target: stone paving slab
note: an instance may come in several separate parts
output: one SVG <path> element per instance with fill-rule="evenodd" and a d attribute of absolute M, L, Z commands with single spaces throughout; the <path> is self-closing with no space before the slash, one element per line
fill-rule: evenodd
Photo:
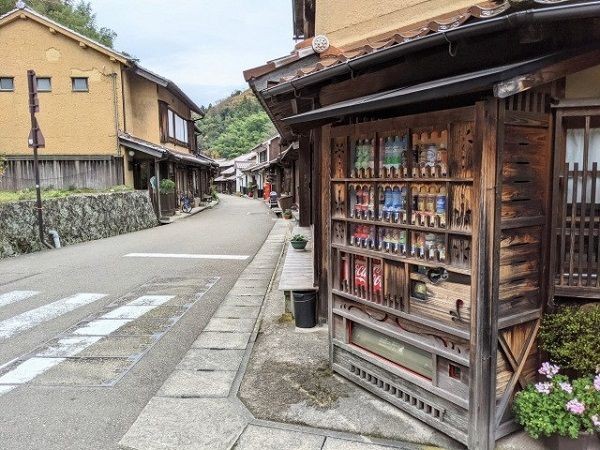
<path fill-rule="evenodd" d="M 244 428 L 247 420 L 241 407 L 225 399 L 178 399 L 160 398 L 154 397 L 149 403 L 121 441 L 119 447 L 129 450 L 152 450 L 181 449 L 190 450 L 195 449 L 226 450 L 230 448 Z"/>
<path fill-rule="evenodd" d="M 323 436 L 311 434 L 252 425 L 249 425 L 244 431 L 233 449 L 238 450 L 320 450 L 325 439 Z"/>
<path fill-rule="evenodd" d="M 340 439 L 330 438 L 329 436 L 326 440 L 322 450 L 394 450 L 398 448 L 396 447 L 384 446 L 376 444 L 361 442 L 351 441 Z"/>
<path fill-rule="evenodd" d="M 256 306 L 237 306 L 223 305 L 216 311 L 213 317 L 226 318 L 249 318 L 256 319 L 260 312 L 260 307 Z"/>
<path fill-rule="evenodd" d="M 236 372 L 232 371 L 205 371 L 205 372 L 193 370 L 175 370 L 159 390 L 156 396 L 165 397 L 194 398 L 207 397 L 227 397 L 233 384 L 235 378 Z"/>
<path fill-rule="evenodd" d="M 183 370 L 208 371 L 237 371 L 242 361 L 244 354 L 244 350 L 227 350 L 205 349 L 190 349 L 176 368 Z"/>
<path fill-rule="evenodd" d="M 205 328 L 205 331 L 221 331 L 244 332 L 251 332 L 255 325 L 256 319 L 230 319 L 213 317 L 209 322 Z"/>
<path fill-rule="evenodd" d="M 238 349 L 242 350 L 247 348 L 248 343 L 251 333 L 214 332 L 203 332 L 192 345 L 192 348 L 202 348 L 225 349 Z"/>

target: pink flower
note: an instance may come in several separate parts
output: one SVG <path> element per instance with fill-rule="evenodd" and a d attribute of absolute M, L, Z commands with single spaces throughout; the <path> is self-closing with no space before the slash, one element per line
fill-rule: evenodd
<path fill-rule="evenodd" d="M 552 365 L 552 364 L 548 362 L 544 362 L 541 367 L 538 371 L 540 374 L 545 375 L 548 379 L 552 379 L 559 372 L 560 368 L 560 367 L 556 365 Z"/>
<path fill-rule="evenodd" d="M 562 390 L 567 393 L 572 394 L 573 390 L 573 389 L 570 383 L 566 382 L 560 382 L 559 385 Z"/>
<path fill-rule="evenodd" d="M 552 388 L 552 384 L 548 382 L 544 383 L 539 383 L 535 384 L 535 388 L 539 393 L 546 394 L 550 394 L 551 388 Z"/>
<path fill-rule="evenodd" d="M 581 415 L 584 413 L 585 409 L 585 405 L 577 400 L 578 399 L 574 399 L 569 401 L 566 405 L 566 409 L 570 412 L 577 415 Z"/>
<path fill-rule="evenodd" d="M 594 388 L 598 391 L 600 391 L 600 374 L 598 374 L 594 379 Z"/>
<path fill-rule="evenodd" d="M 600 429 L 600 419 L 598 415 L 593 415 L 595 416 L 591 416 L 591 419 L 593 424 L 596 428 Z"/>

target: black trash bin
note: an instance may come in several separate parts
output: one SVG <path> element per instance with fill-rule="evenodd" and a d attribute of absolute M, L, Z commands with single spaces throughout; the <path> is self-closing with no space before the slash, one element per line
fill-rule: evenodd
<path fill-rule="evenodd" d="M 293 296 L 295 323 L 298 328 L 314 328 L 317 324 L 317 310 L 316 312 L 317 300 L 316 291 L 294 291 Z"/>

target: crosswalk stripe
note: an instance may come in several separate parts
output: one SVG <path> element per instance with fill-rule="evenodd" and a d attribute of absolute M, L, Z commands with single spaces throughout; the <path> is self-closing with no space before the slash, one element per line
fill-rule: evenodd
<path fill-rule="evenodd" d="M 100 336 L 69 336 L 58 340 L 55 345 L 47 347 L 44 351 L 37 353 L 38 357 L 54 358 L 71 357 L 76 355 L 103 338 Z"/>
<path fill-rule="evenodd" d="M 0 340 L 9 338 L 17 334 L 32 328 L 42 323 L 56 318 L 83 306 L 87 305 L 107 296 L 106 294 L 86 293 L 80 293 L 26 312 L 0 322 Z"/>
<path fill-rule="evenodd" d="M 84 326 L 74 331 L 73 334 L 87 336 L 106 336 L 116 331 L 120 328 L 173 299 L 175 296 L 145 296 L 137 299 L 102 316 L 98 319 L 90 322 Z M 149 305 L 143 303 L 153 303 Z"/>
<path fill-rule="evenodd" d="M 17 385 L 0 385 L 0 396 L 9 392 L 17 387 Z"/>
<path fill-rule="evenodd" d="M 0 307 L 2 307 L 24 300 L 39 294 L 39 291 L 13 291 L 0 295 Z"/>
<path fill-rule="evenodd" d="M 33 357 L 20 364 L 14 369 L 0 377 L 0 384 L 10 385 L 23 384 L 32 380 L 41 374 L 64 361 L 66 358 L 45 358 Z"/>
<path fill-rule="evenodd" d="M 0 377 L 0 396 L 10 391 L 19 385 L 29 382 L 67 359 L 76 355 L 122 327 L 164 304 L 176 297 L 171 295 L 143 296 L 102 316 L 98 319 L 90 322 L 75 329 L 70 336 L 59 339 L 57 343 L 18 365 L 14 368 Z M 0 337 L 2 332 L 2 323 L 0 323 Z"/>

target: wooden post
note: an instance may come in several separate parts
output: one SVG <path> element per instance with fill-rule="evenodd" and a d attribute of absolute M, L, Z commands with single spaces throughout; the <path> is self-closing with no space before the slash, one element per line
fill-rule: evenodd
<path fill-rule="evenodd" d="M 299 204 L 300 226 L 305 227 L 310 226 L 311 210 L 312 206 L 311 201 L 312 194 L 311 193 L 312 188 L 311 183 L 311 165 L 310 144 L 310 140 L 309 136 L 301 136 L 299 140 L 299 176 L 300 180 L 299 187 Z"/>
<path fill-rule="evenodd" d="M 476 450 L 493 450 L 495 445 L 496 374 L 497 355 L 498 313 L 498 278 L 499 250 L 496 246 L 500 223 L 500 204 L 498 200 L 501 194 L 498 173 L 502 166 L 498 163 L 498 143 L 499 103 L 497 99 L 491 99 L 476 104 L 476 128 L 477 132 L 475 152 L 481 157 L 480 177 L 475 179 L 475 188 L 478 198 L 474 216 L 473 245 L 477 263 L 473 270 L 470 363 L 470 391 L 468 448 Z"/>

